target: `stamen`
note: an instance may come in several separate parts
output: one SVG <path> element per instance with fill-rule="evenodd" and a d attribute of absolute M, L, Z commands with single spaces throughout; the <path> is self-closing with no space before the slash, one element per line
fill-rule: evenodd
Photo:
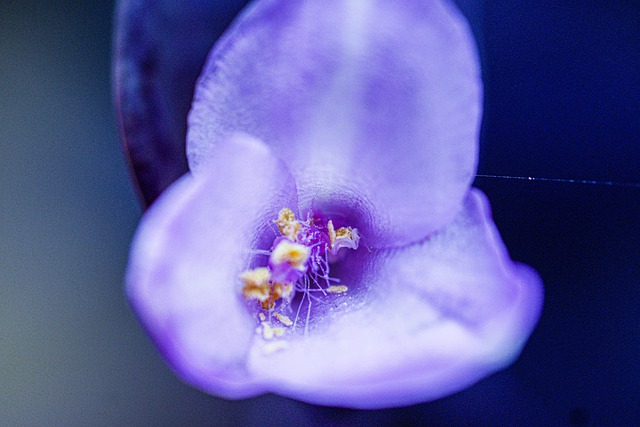
<path fill-rule="evenodd" d="M 310 297 L 310 293 L 308 292 L 303 292 L 302 297 L 302 298 L 299 305 L 298 306 L 295 317 L 293 326 L 294 330 L 300 317 L 299 316 L 302 307 L 302 303 L 304 302 L 305 297 L 309 298 Z"/>
<path fill-rule="evenodd" d="M 243 272 L 240 277 L 244 281 L 243 294 L 246 299 L 255 299 L 261 302 L 263 302 L 269 299 L 270 291 L 269 286 L 270 272 L 268 268 L 263 267 Z"/>
<path fill-rule="evenodd" d="M 278 228 L 281 234 L 286 237 L 293 241 L 296 241 L 298 232 L 300 229 L 300 224 L 295 219 L 294 213 L 291 209 L 287 208 L 283 208 L 279 213 L 278 219 L 274 221 Z"/>
<path fill-rule="evenodd" d="M 275 313 L 274 315 L 276 318 L 277 319 L 286 326 L 292 326 L 293 324 L 293 323 L 288 316 L 283 315 L 279 313 Z"/>
<path fill-rule="evenodd" d="M 277 300 L 281 298 L 288 299 L 290 298 L 293 292 L 293 285 L 290 283 L 274 283 L 272 293 L 274 300 Z"/>
<path fill-rule="evenodd" d="M 269 298 L 268 300 L 261 302 L 261 304 L 260 305 L 263 310 L 272 311 L 275 307 L 275 302 L 273 299 Z"/>
<path fill-rule="evenodd" d="M 262 328 L 262 334 L 264 339 L 269 340 L 273 339 L 274 337 L 274 332 L 270 324 L 266 322 L 262 322 L 261 324 Z"/>
<path fill-rule="evenodd" d="M 350 227 L 342 227 L 335 231 L 335 235 L 334 242 L 332 242 L 331 252 L 334 256 L 338 251 L 342 247 L 356 250 L 359 244 L 360 237 L 357 229 Z"/>
<path fill-rule="evenodd" d="M 330 244 L 329 249 L 333 249 L 336 239 L 337 236 L 336 233 L 332 220 L 329 220 L 327 224 L 329 238 L 330 240 Z"/>
<path fill-rule="evenodd" d="M 327 288 L 326 291 L 330 293 L 334 293 L 338 294 L 347 292 L 348 291 L 348 287 L 343 285 L 338 286 L 332 285 Z"/>
<path fill-rule="evenodd" d="M 293 243 L 287 240 L 282 240 L 277 245 L 272 252 L 269 260 L 275 264 L 288 263 L 292 268 L 301 269 L 305 268 L 305 264 L 309 258 L 310 254 L 310 249 L 306 246 L 297 243 Z"/>
<path fill-rule="evenodd" d="M 272 340 L 285 334 L 286 330 L 282 327 L 275 327 L 271 325 L 272 314 L 283 326 L 296 330 L 302 307 L 306 302 L 307 310 L 304 331 L 306 336 L 311 323 L 312 301 L 320 302 L 330 294 L 341 294 L 348 291 L 348 286 L 336 285 L 340 280 L 330 276 L 330 265 L 342 257 L 336 256 L 343 247 L 354 250 L 358 248 L 360 236 L 356 228 L 342 227 L 336 229 L 331 219 L 326 219 L 320 212 L 310 212 L 304 221 L 296 219 L 292 209 L 284 208 L 278 213 L 278 219 L 274 221 L 281 235 L 275 238 L 271 251 L 258 250 L 252 251 L 256 254 L 269 256 L 268 267 L 261 267 L 245 271 L 239 276 L 243 282 L 242 292 L 245 299 L 256 302 L 262 311 L 257 314 L 261 324 L 256 331 L 265 340 Z M 299 300 L 293 321 L 282 312 L 292 312 L 291 302 L 296 291 L 303 294 Z M 286 346 L 278 344 L 268 351 L 278 351 Z"/>
<path fill-rule="evenodd" d="M 298 243 L 294 243 L 286 239 L 282 238 L 276 245 L 271 254 L 269 261 L 269 267 L 272 274 L 272 279 L 281 282 L 294 282 L 301 278 L 307 271 L 307 265 L 311 252 L 310 248 L 304 245 Z"/>
<path fill-rule="evenodd" d="M 307 315 L 305 323 L 305 327 L 304 334 L 306 336 L 308 335 L 308 331 L 310 322 L 311 306 L 312 306 L 310 297 L 308 300 L 308 306 Z"/>

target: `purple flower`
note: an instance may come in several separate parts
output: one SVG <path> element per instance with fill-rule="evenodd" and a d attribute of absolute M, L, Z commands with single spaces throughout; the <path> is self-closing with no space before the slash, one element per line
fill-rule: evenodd
<path fill-rule="evenodd" d="M 511 261 L 492 222 L 487 197 L 469 186 L 475 173 L 481 104 L 481 87 L 477 58 L 467 25 L 449 3 L 438 0 L 424 1 L 264 0 L 254 3 L 215 46 L 198 82 L 189 120 L 187 146 L 190 173 L 173 184 L 146 212 L 134 242 L 126 281 L 128 294 L 134 309 L 169 363 L 184 380 L 205 391 L 232 399 L 272 392 L 318 404 L 366 408 L 404 405 L 438 398 L 461 389 L 514 361 L 539 317 L 543 291 L 537 274 L 528 267 Z"/>

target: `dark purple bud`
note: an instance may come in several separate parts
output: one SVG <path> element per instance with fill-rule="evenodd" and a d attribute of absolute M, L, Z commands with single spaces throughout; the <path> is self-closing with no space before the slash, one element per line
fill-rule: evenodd
<path fill-rule="evenodd" d="M 180 1 L 120 0 L 117 8 L 113 65 L 113 80 L 118 123 L 124 152 L 130 166 L 133 180 L 145 207 L 152 203 L 162 191 L 188 170 L 185 151 L 186 119 L 190 106 L 196 81 L 210 48 L 249 0 Z"/>

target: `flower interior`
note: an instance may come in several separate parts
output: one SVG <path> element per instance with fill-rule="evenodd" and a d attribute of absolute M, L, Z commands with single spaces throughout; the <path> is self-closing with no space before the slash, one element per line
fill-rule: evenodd
<path fill-rule="evenodd" d="M 349 287 L 341 283 L 340 279 L 331 274 L 332 267 L 346 256 L 346 249 L 357 250 L 359 245 L 360 237 L 358 229 L 350 226 L 336 226 L 333 221 L 318 210 L 313 210 L 306 214 L 306 219 L 296 219 L 294 212 L 288 208 L 283 208 L 273 222 L 277 229 L 276 236 L 269 251 L 257 251 L 258 255 L 269 256 L 265 265 L 243 271 L 240 276 L 242 283 L 242 295 L 247 300 L 250 310 L 255 311 L 260 324 L 257 331 L 264 339 L 268 340 L 284 335 L 287 330 L 296 330 L 304 325 L 304 333 L 308 333 L 311 317 L 312 307 L 316 304 L 321 305 L 337 295 L 343 295 L 349 292 Z"/>

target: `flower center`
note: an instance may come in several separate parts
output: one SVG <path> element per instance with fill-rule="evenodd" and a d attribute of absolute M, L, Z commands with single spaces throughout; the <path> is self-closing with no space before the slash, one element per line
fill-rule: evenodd
<path fill-rule="evenodd" d="M 284 208 L 279 213 L 278 217 L 274 222 L 280 234 L 274 240 L 270 251 L 263 253 L 269 256 L 267 266 L 246 270 L 239 276 L 243 283 L 242 292 L 245 299 L 256 306 L 261 324 L 257 331 L 267 340 L 283 335 L 286 328 L 295 328 L 299 321 L 302 304 L 306 301 L 307 309 L 305 327 L 306 333 L 309 323 L 312 303 L 332 294 L 343 294 L 348 292 L 348 287 L 340 284 L 340 280 L 330 275 L 331 264 L 343 257 L 344 248 L 356 250 L 359 244 L 360 236 L 356 228 L 348 227 L 335 228 L 333 221 L 317 211 L 308 214 L 306 220 L 298 220 L 289 208 Z M 297 294 L 301 295 L 295 312 L 291 302 Z M 271 322 L 274 318 L 277 322 L 276 326 Z M 295 316 L 292 321 L 289 315 Z"/>

